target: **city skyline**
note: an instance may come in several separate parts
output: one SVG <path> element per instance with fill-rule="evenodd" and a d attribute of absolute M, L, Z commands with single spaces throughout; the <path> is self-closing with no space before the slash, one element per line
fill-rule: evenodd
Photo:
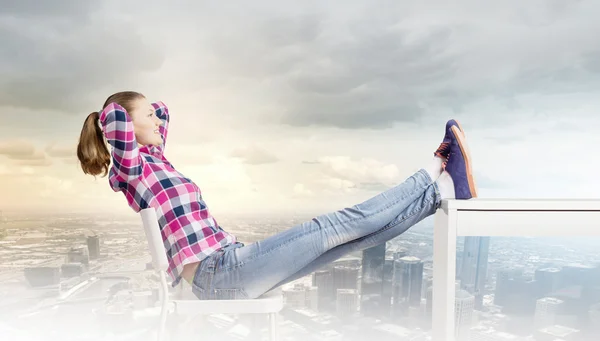
<path fill-rule="evenodd" d="M 456 289 L 457 335 L 477 337 L 484 341 L 510 336 L 511 340 L 531 341 L 564 334 L 576 341 L 593 334 L 595 326 L 586 324 L 586 316 L 596 319 L 594 303 L 600 298 L 592 288 L 600 286 L 600 255 L 597 248 L 574 246 L 566 239 L 552 243 L 540 238 L 512 237 L 494 237 L 479 246 L 467 239 L 457 244 L 458 264 L 470 264 L 465 269 L 488 267 L 477 276 L 485 278 L 483 287 L 471 288 L 473 274 L 456 275 Z M 58 305 L 58 313 L 51 313 L 52 302 L 40 301 L 37 310 L 33 301 L 22 307 L 21 320 L 6 319 L 16 326 L 38 317 L 43 319 L 60 318 L 70 305 L 96 310 L 103 304 L 124 313 L 122 304 L 133 298 L 133 308 L 140 312 L 152 306 L 156 296 L 153 292 L 151 274 L 141 272 L 149 260 L 143 234 L 138 224 L 115 221 L 108 217 L 92 221 L 64 218 L 41 220 L 45 226 L 37 224 L 31 220 L 8 220 L 9 234 L 0 245 L 14 253 L 2 263 L 7 271 L 0 271 L 4 279 L 0 287 L 0 302 L 7 307 L 22 295 L 48 295 L 53 289 L 44 285 L 60 282 L 62 294 L 96 277 L 89 285 L 73 293 L 66 306 Z M 375 248 L 354 253 L 282 288 L 286 303 L 284 331 L 290 337 L 302 337 L 295 326 L 305 329 L 308 335 L 314 336 L 326 329 L 330 333 L 361 338 L 361 334 L 353 334 L 358 327 L 362 333 L 380 334 L 385 337 L 409 334 L 426 340 L 430 332 L 433 241 L 429 224 L 423 222 L 401 236 Z M 264 218 L 251 222 L 241 219 L 226 222 L 247 243 L 262 239 L 298 221 Z M 100 321 L 98 316 L 82 322 L 78 329 L 79 336 L 89 335 Z M 210 322 L 218 325 L 233 323 L 221 317 L 214 317 Z M 483 306 L 475 304 L 478 289 L 483 293 Z M 36 259 L 47 259 L 45 266 L 36 269 Z M 488 256 L 471 254 L 475 248 Z M 27 268 L 24 273 L 15 269 Z M 111 328 L 122 328 L 115 324 Z"/>
<path fill-rule="evenodd" d="M 594 171 L 600 162 L 592 156 L 600 138 L 594 129 L 599 125 L 598 51 L 600 46 L 594 34 L 600 27 L 593 15 L 600 5 L 595 1 L 522 3 L 514 0 L 485 6 L 469 0 L 442 9 L 433 3 L 403 2 L 381 6 L 368 2 L 346 2 L 343 8 L 315 2 L 288 3 L 269 1 L 234 6 L 201 2 L 167 10 L 160 3 L 101 1 L 29 6 L 27 2 L 4 1 L 0 18 L 0 34 L 7 45 L 0 62 L 5 74 L 0 81 L 0 190 L 0 209 L 8 212 L 131 212 L 121 194 L 111 192 L 106 179 L 84 176 L 75 161 L 75 146 L 85 117 L 100 106 L 109 94 L 125 89 L 139 90 L 153 100 L 162 100 L 171 108 L 172 120 L 166 155 L 175 166 L 199 185 L 214 215 L 242 212 L 268 214 L 295 211 L 324 212 L 358 203 L 397 183 L 430 162 L 448 118 L 458 118 L 467 131 L 481 197 L 598 197 Z"/>

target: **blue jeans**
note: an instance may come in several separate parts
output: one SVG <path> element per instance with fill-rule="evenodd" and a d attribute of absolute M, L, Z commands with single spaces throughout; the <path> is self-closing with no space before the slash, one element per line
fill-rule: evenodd
<path fill-rule="evenodd" d="M 200 299 L 237 299 L 256 298 L 265 293 L 284 284 L 310 274 L 331 262 L 355 251 L 370 248 L 395 238 L 426 217 L 431 215 L 440 207 L 441 199 L 437 185 L 423 168 L 402 183 L 352 207 L 316 217 L 311 220 L 298 225 L 260 241 L 247 245 L 240 243 L 231 244 L 214 253 L 200 263 L 194 276 L 191 290 Z"/>

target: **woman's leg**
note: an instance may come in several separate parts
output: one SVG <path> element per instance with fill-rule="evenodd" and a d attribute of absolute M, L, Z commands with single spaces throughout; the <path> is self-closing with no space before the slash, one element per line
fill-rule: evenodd
<path fill-rule="evenodd" d="M 403 221 L 394 221 L 373 233 L 338 246 L 326 252 L 302 269 L 288 278 L 278 283 L 269 290 L 271 290 L 290 282 L 308 275 L 336 260 L 353 252 L 365 250 L 387 242 L 401 235 L 411 227 L 436 211 L 436 200 L 426 200 L 426 198 L 432 194 L 426 192 L 416 200 L 428 204 L 428 207 L 423 207 L 423 210 Z M 453 185 L 450 177 L 447 173 L 438 178 L 439 182 L 434 182 L 438 187 L 442 199 L 454 198 Z M 428 191 L 435 190 L 433 186 Z"/>
<path fill-rule="evenodd" d="M 442 201 L 436 185 L 426 171 L 422 169 L 400 184 L 358 205 L 320 216 L 260 241 L 241 247 L 215 253 L 200 264 L 193 282 L 194 291 L 199 298 L 207 299 L 214 298 L 220 299 L 245 297 L 252 298 L 258 297 L 279 283 L 306 267 L 328 251 L 359 238 L 365 237 L 387 226 L 394 226 L 401 224 L 407 228 L 412 225 L 406 222 L 414 222 L 432 214 Z"/>

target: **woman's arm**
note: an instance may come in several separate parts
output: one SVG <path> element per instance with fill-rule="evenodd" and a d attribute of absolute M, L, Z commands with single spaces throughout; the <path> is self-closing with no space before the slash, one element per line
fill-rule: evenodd
<path fill-rule="evenodd" d="M 112 152 L 113 168 L 117 176 L 121 181 L 126 182 L 138 177 L 142 174 L 142 163 L 138 148 L 138 144 L 136 140 L 132 121 L 129 115 L 123 107 L 115 103 L 110 103 L 102 112 L 99 117 L 103 130 L 105 136 L 108 142 L 112 147 Z"/>
<path fill-rule="evenodd" d="M 163 122 L 159 129 L 159 131 L 162 137 L 163 143 L 158 147 L 161 154 L 165 151 L 164 150 L 168 133 L 168 129 L 170 117 L 168 107 L 161 101 L 159 101 L 151 104 L 154 107 L 157 117 Z"/>

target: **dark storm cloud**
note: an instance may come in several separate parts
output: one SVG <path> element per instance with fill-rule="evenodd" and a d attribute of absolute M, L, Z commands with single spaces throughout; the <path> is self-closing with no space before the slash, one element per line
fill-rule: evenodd
<path fill-rule="evenodd" d="M 156 70 L 164 60 L 161 50 L 143 40 L 132 23 L 120 19 L 117 15 L 104 12 L 93 2 L 81 1 L 1 1 L 0 40 L 3 44 L 0 54 L 0 69 L 3 75 L 0 79 L 0 106 L 53 110 L 71 112 L 100 108 L 108 91 L 119 91 L 137 84 L 143 72 Z M 102 92 L 103 98 L 98 98 L 97 92 Z"/>

